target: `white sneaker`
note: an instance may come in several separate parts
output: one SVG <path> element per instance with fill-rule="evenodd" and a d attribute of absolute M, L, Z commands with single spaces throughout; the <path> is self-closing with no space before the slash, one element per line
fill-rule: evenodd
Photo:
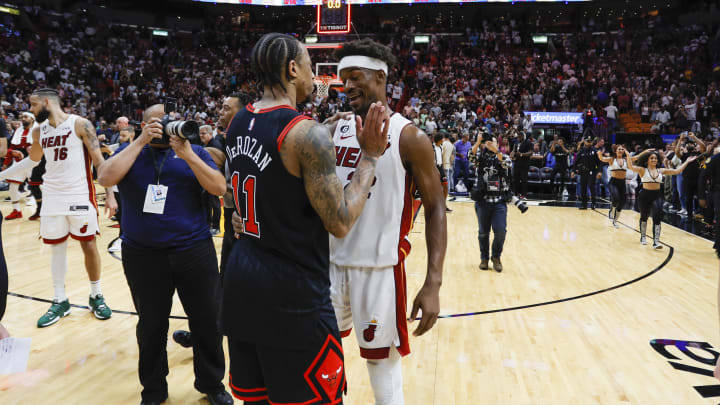
<path fill-rule="evenodd" d="M 685 216 L 689 215 L 688 214 L 686 209 L 681 209 L 678 213 L 678 215 Z"/>
<path fill-rule="evenodd" d="M 119 238 L 118 237 L 108 249 L 108 252 L 120 252 L 121 250 L 121 248 L 122 240 Z"/>

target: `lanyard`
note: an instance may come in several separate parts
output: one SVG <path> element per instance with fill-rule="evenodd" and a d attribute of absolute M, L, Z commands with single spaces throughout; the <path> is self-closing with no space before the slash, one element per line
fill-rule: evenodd
<path fill-rule="evenodd" d="M 160 182 L 160 177 L 162 170 L 163 167 L 166 161 L 170 154 L 170 150 L 167 151 L 164 157 L 159 165 L 158 165 L 156 153 L 153 147 L 150 147 L 151 155 L 152 153 L 153 159 L 154 167 L 156 175 L 156 182 L 159 186 Z"/>

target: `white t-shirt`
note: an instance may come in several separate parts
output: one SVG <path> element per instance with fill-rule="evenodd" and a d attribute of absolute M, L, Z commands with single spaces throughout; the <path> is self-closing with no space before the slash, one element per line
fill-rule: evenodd
<path fill-rule="evenodd" d="M 395 85 L 392 92 L 392 98 L 398 100 L 402 97 L 402 87 L 398 85 Z"/>
<path fill-rule="evenodd" d="M 616 119 L 618 110 L 614 105 L 607 105 L 609 106 L 605 107 L 605 110 L 607 114 L 607 118 L 612 119 Z"/>
<path fill-rule="evenodd" d="M 687 120 L 692 121 L 696 120 L 697 103 L 692 103 L 684 106 L 687 113 Z"/>

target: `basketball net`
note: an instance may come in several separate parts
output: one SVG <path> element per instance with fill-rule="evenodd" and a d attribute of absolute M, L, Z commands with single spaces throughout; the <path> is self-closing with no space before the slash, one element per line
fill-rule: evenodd
<path fill-rule="evenodd" d="M 329 94 L 330 84 L 332 77 L 328 76 L 320 76 L 318 80 L 316 81 L 317 91 L 317 95 L 323 98 L 327 98 Z"/>

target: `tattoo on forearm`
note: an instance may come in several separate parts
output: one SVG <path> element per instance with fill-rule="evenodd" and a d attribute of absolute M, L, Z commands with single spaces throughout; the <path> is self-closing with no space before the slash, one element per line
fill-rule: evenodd
<path fill-rule="evenodd" d="M 84 124 L 85 136 L 87 137 L 90 148 L 94 150 L 100 149 L 100 145 L 97 136 L 96 131 L 94 127 L 90 122 L 86 120 Z"/>
<path fill-rule="evenodd" d="M 350 184 L 343 190 L 342 184 L 336 175 L 335 160 L 335 147 L 327 129 L 322 125 L 318 124 L 312 126 L 296 145 L 301 162 L 306 191 L 311 202 L 316 210 L 327 226 L 349 226 L 357 219 L 366 200 L 373 180 L 376 159 L 362 157 L 357 167 Z"/>

